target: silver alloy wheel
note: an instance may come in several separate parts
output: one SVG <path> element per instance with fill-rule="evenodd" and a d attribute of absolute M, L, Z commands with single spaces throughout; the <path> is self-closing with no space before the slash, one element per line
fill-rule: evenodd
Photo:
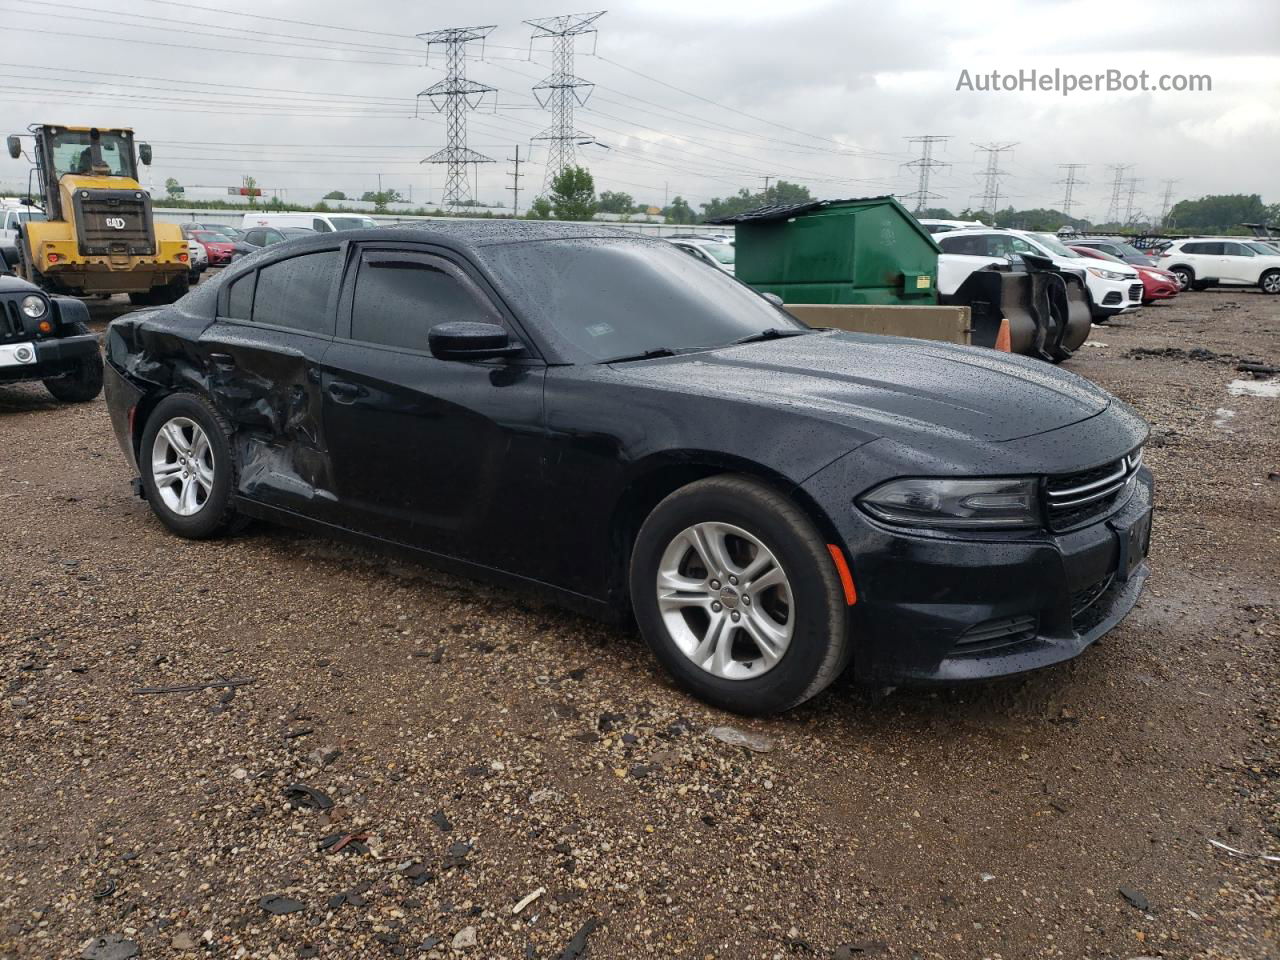
<path fill-rule="evenodd" d="M 191 418 L 175 417 L 167 421 L 157 433 L 153 444 L 151 467 L 154 483 L 166 507 L 179 516 L 192 516 L 203 508 L 211 494 L 215 476 L 215 463 L 210 442 L 203 428 Z"/>
<path fill-rule="evenodd" d="M 1263 278 L 1262 289 L 1269 294 L 1275 294 L 1280 293 L 1280 273 L 1272 273 Z"/>
<path fill-rule="evenodd" d="M 726 523 L 706 522 L 693 525 L 674 537 L 662 555 L 656 579 L 656 590 L 659 609 L 669 636 L 683 654 L 702 669 L 728 681 L 760 677 L 776 665 L 788 649 L 793 634 L 794 606 L 789 580 L 777 558 L 755 535 Z"/>
<path fill-rule="evenodd" d="M 1172 271 L 1177 279 L 1179 290 L 1186 290 L 1190 285 L 1190 276 L 1184 271 L 1177 270 Z"/>

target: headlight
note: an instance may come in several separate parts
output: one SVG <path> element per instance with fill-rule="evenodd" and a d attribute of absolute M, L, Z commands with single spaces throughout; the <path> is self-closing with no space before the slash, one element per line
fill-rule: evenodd
<path fill-rule="evenodd" d="M 888 523 L 933 527 L 997 527 L 1014 528 L 1035 527 L 1041 524 L 1037 480 L 1012 478 L 998 479 L 938 479 L 913 478 L 888 481 L 859 498 L 859 506 L 875 517 Z"/>
<path fill-rule="evenodd" d="M 1089 266 L 1088 272 L 1099 278 L 1115 281 L 1131 279 L 1127 274 L 1109 270 L 1099 267 Z"/>
<path fill-rule="evenodd" d="M 35 295 L 28 295 L 21 302 L 21 309 L 24 315 L 31 319 L 38 319 L 43 316 L 47 311 L 47 305 L 44 299 Z"/>

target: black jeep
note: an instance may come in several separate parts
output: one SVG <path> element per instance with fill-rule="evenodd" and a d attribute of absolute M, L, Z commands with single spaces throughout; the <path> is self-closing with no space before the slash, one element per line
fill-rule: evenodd
<path fill-rule="evenodd" d="M 11 274 L 9 270 L 16 257 L 16 249 L 0 247 L 0 385 L 39 380 L 58 401 L 83 402 L 91 400 L 100 393 L 103 383 L 103 366 L 97 338 L 87 327 L 89 313 L 84 303 L 72 297 L 50 296 L 31 283 Z"/>

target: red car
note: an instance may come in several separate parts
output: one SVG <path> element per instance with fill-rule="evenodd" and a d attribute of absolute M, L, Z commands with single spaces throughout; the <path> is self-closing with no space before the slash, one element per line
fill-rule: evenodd
<path fill-rule="evenodd" d="M 235 243 L 225 236 L 211 231 L 195 231 L 191 233 L 191 237 L 201 244 L 207 252 L 210 266 L 223 266 L 230 263 L 235 249 Z"/>
<path fill-rule="evenodd" d="M 1177 278 L 1170 272 L 1158 267 L 1151 267 L 1128 263 L 1127 265 L 1137 270 L 1144 287 L 1142 303 L 1149 304 L 1155 300 L 1171 298 L 1177 295 L 1180 290 Z M 1125 261 L 1111 255 L 1086 246 L 1071 246 L 1072 250 L 1085 256 L 1117 263 L 1125 263 Z"/>

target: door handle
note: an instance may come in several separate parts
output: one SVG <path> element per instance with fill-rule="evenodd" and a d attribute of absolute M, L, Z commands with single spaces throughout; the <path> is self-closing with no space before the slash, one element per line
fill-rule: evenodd
<path fill-rule="evenodd" d="M 369 395 L 366 389 L 357 385 L 340 381 L 330 382 L 328 389 L 329 394 L 335 401 L 343 403 L 353 403 L 356 399 Z"/>
<path fill-rule="evenodd" d="M 220 367 L 231 368 L 236 366 L 235 358 L 231 355 L 226 353 L 212 353 L 208 356 L 214 364 Z"/>

